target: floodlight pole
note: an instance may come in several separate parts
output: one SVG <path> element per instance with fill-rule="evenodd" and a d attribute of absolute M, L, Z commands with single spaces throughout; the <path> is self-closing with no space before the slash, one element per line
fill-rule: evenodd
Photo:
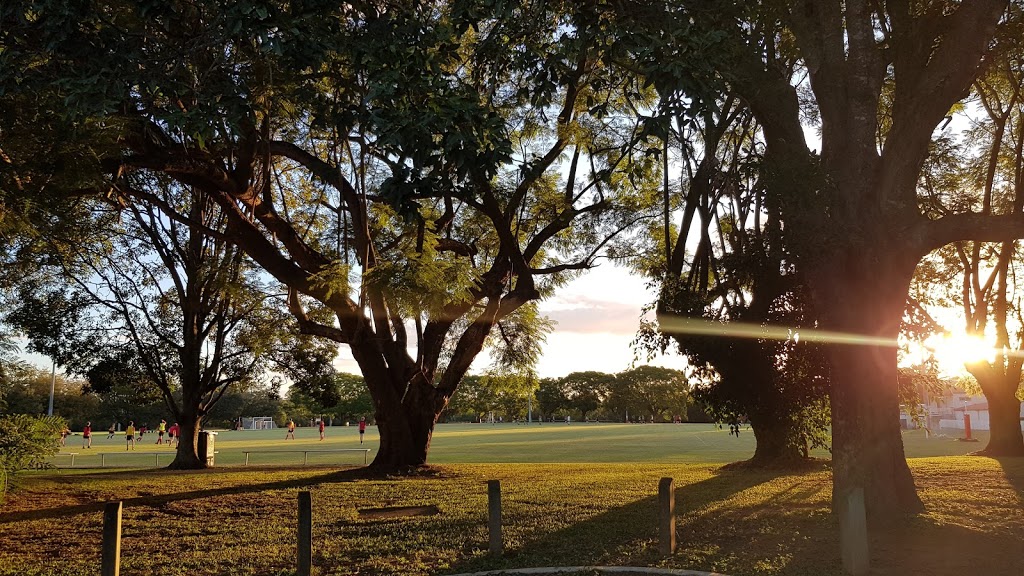
<path fill-rule="evenodd" d="M 55 360 L 53 360 L 52 363 L 51 382 L 51 386 L 49 398 L 48 412 L 48 416 L 52 416 L 53 414 L 54 397 L 55 387 L 55 371 L 56 367 Z"/>

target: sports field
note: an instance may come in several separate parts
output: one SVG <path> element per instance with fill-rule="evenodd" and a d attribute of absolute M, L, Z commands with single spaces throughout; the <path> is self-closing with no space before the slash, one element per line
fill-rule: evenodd
<path fill-rule="evenodd" d="M 430 452 L 430 462 L 436 464 L 465 463 L 725 463 L 751 458 L 755 447 L 754 433 L 745 427 L 738 438 L 712 424 L 684 424 L 550 423 L 539 424 L 441 424 L 436 427 Z M 326 429 L 326 439 L 321 441 L 315 428 L 297 428 L 295 440 L 284 440 L 284 429 L 252 431 L 218 431 L 215 441 L 216 466 L 243 465 L 248 450 L 251 465 L 302 465 L 304 458 L 309 465 L 362 465 L 364 454 L 356 452 L 314 452 L 320 450 L 369 448 L 369 461 L 375 455 L 379 440 L 376 427 L 370 426 L 360 446 L 357 427 L 335 426 Z M 156 434 L 148 434 L 137 444 L 134 452 L 126 451 L 123 433 L 109 440 L 104 433 L 94 435 L 92 448 L 83 450 L 81 436 L 70 436 L 61 453 L 75 453 L 75 467 L 96 467 L 100 465 L 99 453 L 105 453 L 106 467 L 144 467 L 165 466 L 173 457 L 173 449 L 156 444 Z M 903 434 L 907 457 L 963 455 L 985 446 L 988 432 L 976 432 L 977 443 L 958 442 L 954 437 L 925 437 L 921 430 Z M 61 468 L 70 465 L 70 456 L 64 455 L 52 461 Z M 828 457 L 828 451 L 816 451 L 813 456 Z M 150 452 L 167 452 L 156 457 Z"/>

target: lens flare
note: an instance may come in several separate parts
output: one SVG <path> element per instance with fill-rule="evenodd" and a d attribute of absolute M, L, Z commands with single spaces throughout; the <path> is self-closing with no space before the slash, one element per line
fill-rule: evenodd
<path fill-rule="evenodd" d="M 788 340 L 807 342 L 889 347 L 897 347 L 897 340 L 875 336 L 814 329 L 736 322 L 713 322 L 703 319 L 662 315 L 658 317 L 659 327 L 664 333 L 716 336 L 720 337 Z"/>

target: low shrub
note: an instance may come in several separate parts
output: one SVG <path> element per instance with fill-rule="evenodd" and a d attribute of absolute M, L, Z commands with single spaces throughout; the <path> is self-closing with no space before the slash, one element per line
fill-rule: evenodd
<path fill-rule="evenodd" d="M 57 440 L 66 423 L 63 418 L 52 416 L 33 416 L 22 414 L 0 415 L 0 477 L 0 500 L 2 500 L 14 476 L 22 470 L 46 466 L 47 459 L 60 451 Z"/>

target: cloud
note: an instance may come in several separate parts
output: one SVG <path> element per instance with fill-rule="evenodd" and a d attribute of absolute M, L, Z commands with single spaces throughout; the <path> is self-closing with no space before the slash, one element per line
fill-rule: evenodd
<path fill-rule="evenodd" d="M 578 296 L 569 298 L 561 298 L 541 307 L 542 314 L 557 322 L 555 332 L 586 333 L 634 334 L 639 326 L 642 305 L 636 302 L 619 302 L 595 299 L 584 296 Z"/>

